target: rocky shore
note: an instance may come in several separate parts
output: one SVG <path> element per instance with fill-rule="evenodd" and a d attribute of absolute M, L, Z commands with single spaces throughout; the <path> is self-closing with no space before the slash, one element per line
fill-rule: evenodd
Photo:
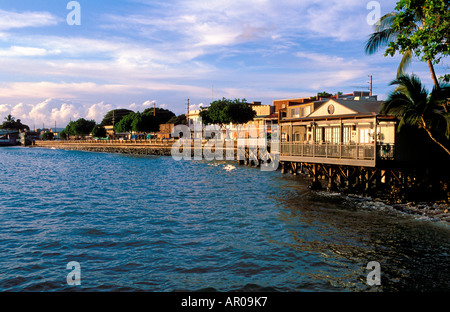
<path fill-rule="evenodd" d="M 418 219 L 441 223 L 450 226 L 450 204 L 443 202 L 420 202 L 416 203 L 412 202 L 400 203 L 393 204 L 379 198 L 361 197 L 363 196 L 351 194 L 353 195 L 347 195 L 347 199 L 354 201 L 358 206 L 369 209 L 376 209 L 383 210 L 388 209 L 396 211 L 400 213 L 410 215 Z"/>

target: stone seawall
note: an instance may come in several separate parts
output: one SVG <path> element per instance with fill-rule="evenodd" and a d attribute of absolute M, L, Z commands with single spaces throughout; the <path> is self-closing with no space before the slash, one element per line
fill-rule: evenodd
<path fill-rule="evenodd" d="M 44 142 L 38 141 L 33 147 L 53 148 L 69 150 L 86 151 L 91 152 L 112 153 L 116 153 L 138 155 L 171 156 L 171 145 L 151 145 L 147 144 L 143 145 L 133 144 L 115 144 L 107 145 L 109 144 L 86 143 L 76 143 L 54 142 Z"/>

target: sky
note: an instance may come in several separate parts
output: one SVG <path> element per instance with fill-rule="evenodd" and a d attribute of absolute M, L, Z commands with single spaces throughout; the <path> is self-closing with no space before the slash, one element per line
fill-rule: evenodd
<path fill-rule="evenodd" d="M 373 78 L 373 91 L 382 101 L 394 88 L 388 84 L 395 78 L 400 56 L 384 57 L 383 51 L 370 56 L 364 53 L 364 45 L 374 28 L 371 22 L 376 11 L 369 1 L 361 0 L 153 0 L 79 0 L 79 10 L 66 0 L 0 0 L 0 121 L 9 114 L 33 128 L 48 127 L 64 127 L 69 121 L 84 118 L 101 122 L 105 114 L 112 109 L 125 108 L 138 112 L 154 106 L 169 109 L 178 115 L 185 113 L 188 99 L 192 110 L 221 98 L 242 99 L 270 104 L 277 99 L 309 97 L 323 91 L 331 93 L 368 90 L 371 74 Z M 427 64 L 415 59 L 408 70 L 418 75 L 431 91 L 432 83 Z M 378 1 L 381 15 L 394 11 L 396 0 Z M 435 67 L 438 77 L 448 71 L 448 59 Z"/>

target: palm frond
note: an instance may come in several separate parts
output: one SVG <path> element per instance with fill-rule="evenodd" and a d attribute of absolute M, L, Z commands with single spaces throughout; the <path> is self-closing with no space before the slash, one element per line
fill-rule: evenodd
<path fill-rule="evenodd" d="M 417 127 L 421 128 L 421 117 L 415 110 L 411 109 L 407 109 L 402 116 L 398 125 L 398 131 L 401 131 L 402 128 L 406 126 Z"/>
<path fill-rule="evenodd" d="M 365 48 L 365 53 L 368 54 L 373 54 L 383 47 L 388 45 L 397 35 L 397 32 L 395 31 L 391 28 L 388 28 L 377 32 L 375 32 L 371 35 L 366 43 Z"/>
<path fill-rule="evenodd" d="M 436 110 L 440 111 L 444 111 L 444 106 L 448 106 L 448 102 L 450 98 L 450 85 L 446 83 L 441 83 L 438 87 L 434 86 L 432 91 L 430 94 L 429 101 L 434 105 Z"/>
<path fill-rule="evenodd" d="M 425 116 L 426 122 L 430 129 L 432 131 L 436 133 L 444 136 L 449 139 L 450 133 L 450 115 L 449 113 L 443 114 L 438 113 L 434 113 L 427 116 Z"/>
<path fill-rule="evenodd" d="M 390 12 L 381 17 L 375 29 L 376 32 L 379 32 L 386 29 L 391 28 L 395 18 L 396 14 L 395 12 Z"/>
<path fill-rule="evenodd" d="M 391 93 L 388 98 L 383 104 L 379 113 L 398 117 L 403 114 L 405 109 L 410 106 L 412 105 L 411 100 L 411 99 L 407 97 L 404 93 L 395 91 L 397 92 L 395 92 Z"/>
<path fill-rule="evenodd" d="M 419 77 L 413 74 L 411 75 L 403 75 L 398 77 L 391 82 L 390 85 L 397 85 L 396 91 L 405 95 L 413 101 L 417 107 L 419 104 L 427 101 L 428 93 L 425 87 L 421 82 Z"/>
<path fill-rule="evenodd" d="M 409 66 L 412 60 L 412 50 L 408 50 L 404 52 L 403 56 L 398 68 L 397 75 L 397 76 L 401 76 L 405 75 L 406 68 Z"/>

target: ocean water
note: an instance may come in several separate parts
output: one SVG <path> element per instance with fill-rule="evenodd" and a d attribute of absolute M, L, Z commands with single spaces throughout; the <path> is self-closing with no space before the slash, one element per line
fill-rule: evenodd
<path fill-rule="evenodd" d="M 139 291 L 160 292 L 214 290 L 223 292 L 234 291 L 306 291 L 310 292 L 373 291 L 440 291 L 449 289 L 450 228 L 444 225 L 418 219 L 387 209 L 365 208 L 345 196 L 309 191 L 306 177 L 283 175 L 279 172 L 267 172 L 225 161 L 176 161 L 169 157 L 138 157 L 126 155 L 18 147 L 0 147 L 0 291 L 14 292 L 19 291 Z M 367 263 L 377 261 L 380 266 L 381 285 L 369 285 Z M 74 269 L 66 265 L 73 260 L 79 264 L 79 286 L 67 282 Z"/>

